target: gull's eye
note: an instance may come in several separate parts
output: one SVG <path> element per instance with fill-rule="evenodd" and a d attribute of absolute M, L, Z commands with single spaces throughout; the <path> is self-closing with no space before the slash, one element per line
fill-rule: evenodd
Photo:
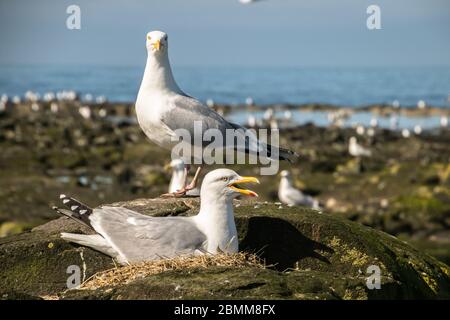
<path fill-rule="evenodd" d="M 151 40 L 151 36 L 149 35 L 147 35 L 147 40 Z"/>
<path fill-rule="evenodd" d="M 225 177 L 221 178 L 221 180 L 226 182 L 230 179 L 228 177 Z"/>

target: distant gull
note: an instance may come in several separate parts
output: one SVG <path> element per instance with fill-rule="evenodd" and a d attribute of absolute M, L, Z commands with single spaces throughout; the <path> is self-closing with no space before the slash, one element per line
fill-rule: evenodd
<path fill-rule="evenodd" d="M 420 135 L 422 132 L 422 127 L 419 125 L 415 125 L 413 131 L 414 129 L 414 133 L 417 135 Z"/>
<path fill-rule="evenodd" d="M 370 126 L 373 128 L 377 128 L 378 126 L 378 119 L 375 117 L 373 117 L 370 121 Z"/>
<path fill-rule="evenodd" d="M 286 121 L 287 119 L 289 122 L 292 118 L 292 114 L 290 110 L 286 110 L 284 113 L 284 117 Z"/>
<path fill-rule="evenodd" d="M 18 95 L 14 96 L 13 95 L 12 102 L 15 104 L 20 104 L 21 102 L 21 100 L 20 96 L 16 96 Z"/>
<path fill-rule="evenodd" d="M 249 106 L 254 106 L 254 101 L 252 97 L 247 97 L 245 101 L 246 105 Z"/>
<path fill-rule="evenodd" d="M 57 103 L 55 102 L 51 102 L 50 105 L 50 111 L 53 113 L 57 113 L 59 109 L 59 107 Z"/>
<path fill-rule="evenodd" d="M 442 128 L 446 128 L 448 125 L 448 117 L 446 116 L 441 116 L 440 121 L 440 125 Z"/>
<path fill-rule="evenodd" d="M 398 100 L 394 100 L 392 103 L 393 108 L 396 109 L 400 108 L 400 102 Z"/>
<path fill-rule="evenodd" d="M 253 128 L 256 127 L 257 123 L 257 121 L 254 115 L 250 114 L 249 116 L 248 114 L 247 121 L 247 125 L 249 128 Z"/>
<path fill-rule="evenodd" d="M 320 209 L 318 200 L 313 198 L 310 196 L 304 194 L 293 186 L 292 179 L 290 172 L 286 170 L 280 172 L 281 178 L 278 191 L 278 197 L 281 202 L 290 206 L 298 206 L 296 205 L 308 207 L 318 210 Z"/>
<path fill-rule="evenodd" d="M 96 103 L 99 104 L 103 104 L 107 102 L 107 98 L 105 96 L 101 95 L 101 96 L 96 97 Z"/>
<path fill-rule="evenodd" d="M 100 109 L 98 113 L 101 118 L 103 118 L 107 116 L 107 112 L 106 109 L 102 109 L 104 108 Z"/>
<path fill-rule="evenodd" d="M 408 138 L 410 137 L 410 133 L 409 129 L 403 128 L 405 129 L 402 129 L 401 133 L 403 138 Z"/>
<path fill-rule="evenodd" d="M 262 1 L 264 0 L 240 0 L 238 1 L 242 4 L 250 4 Z"/>
<path fill-rule="evenodd" d="M 40 100 L 40 96 L 39 94 L 29 90 L 30 91 L 26 91 L 24 96 L 25 100 L 32 102 L 36 102 Z"/>
<path fill-rule="evenodd" d="M 367 136 L 372 137 L 376 136 L 375 135 L 375 129 L 372 127 L 371 127 L 367 129 Z"/>
<path fill-rule="evenodd" d="M 355 157 L 365 157 L 363 156 L 369 157 L 371 156 L 371 152 L 370 150 L 365 148 L 359 144 L 358 143 L 356 137 L 351 137 L 349 140 L 349 146 L 348 148 L 349 154 Z"/>
<path fill-rule="evenodd" d="M 78 111 L 79 111 L 79 114 L 85 119 L 90 119 L 91 117 L 91 110 L 89 106 L 81 106 Z"/>
<path fill-rule="evenodd" d="M 55 100 L 56 99 L 56 95 L 52 92 L 48 92 L 44 94 L 43 98 L 44 102 L 51 102 Z"/>
<path fill-rule="evenodd" d="M 178 216 L 164 217 L 157 217 L 147 216 L 123 207 L 104 206 L 93 209 L 72 198 L 60 194 L 60 199 L 69 210 L 53 207 L 57 212 L 73 219 L 91 228 L 96 234 L 90 235 L 67 233 L 61 233 L 61 237 L 67 241 L 90 247 L 114 258 L 121 264 L 126 264 L 174 257 L 184 255 L 195 255 L 207 253 L 216 254 L 220 252 L 233 253 L 238 252 L 238 239 L 233 210 L 233 198 L 240 195 L 257 196 L 255 192 L 242 188 L 241 184 L 252 183 L 259 183 L 255 177 L 242 177 L 232 170 L 226 169 L 216 169 L 205 176 L 201 190 L 200 212 L 195 216 L 185 217 Z"/>
<path fill-rule="evenodd" d="M 270 121 L 274 116 L 274 112 L 273 108 L 270 107 L 264 112 L 263 116 L 264 120 L 268 121 L 269 123 Z"/>
<path fill-rule="evenodd" d="M 89 93 L 85 94 L 83 98 L 85 102 L 92 102 L 93 100 L 93 95 Z"/>
<path fill-rule="evenodd" d="M 206 100 L 206 105 L 211 108 L 212 108 L 216 105 L 215 104 L 214 100 L 209 98 L 209 99 Z"/>
<path fill-rule="evenodd" d="M 185 188 L 187 179 L 188 171 L 186 165 L 182 159 L 173 159 L 169 165 L 172 170 L 172 175 L 169 186 L 169 191 L 168 189 L 169 194 L 173 194 Z M 191 196 L 199 196 L 200 192 L 197 187 L 193 189 L 188 191 L 187 190 L 186 195 Z"/>
<path fill-rule="evenodd" d="M 359 135 L 364 135 L 365 131 L 365 129 L 363 125 L 357 125 L 356 128 L 356 133 Z"/>
<path fill-rule="evenodd" d="M 417 108 L 422 110 L 426 108 L 426 104 L 424 100 L 419 100 L 417 103 Z"/>
<path fill-rule="evenodd" d="M 269 123 L 270 124 L 270 128 L 273 130 L 279 129 L 279 127 L 278 120 L 276 118 L 272 118 Z"/>
<path fill-rule="evenodd" d="M 40 107 L 38 103 L 34 102 L 31 104 L 31 110 L 35 112 L 38 112 L 40 109 Z"/>
<path fill-rule="evenodd" d="M 172 73 L 168 56 L 168 36 L 164 32 L 152 31 L 147 34 L 146 46 L 148 54 L 146 66 L 135 106 L 139 125 L 149 139 L 164 148 L 170 150 L 179 143 L 175 130 L 181 129 L 189 131 L 192 140 L 194 136 L 194 126 L 196 121 L 202 123 L 202 134 L 209 129 L 218 130 L 224 138 L 227 129 L 236 130 L 236 133 L 246 140 L 246 146 L 235 145 L 226 145 L 225 138 L 223 148 L 235 149 L 239 152 L 255 154 L 267 154 L 270 147 L 258 141 L 257 137 L 242 126 L 228 122 L 219 114 L 196 99 L 184 93 L 177 84 Z M 293 161 L 297 156 L 294 152 L 279 148 L 279 159 Z M 180 195 L 191 189 L 195 188 L 201 169 L 200 165 L 191 183 L 181 190 Z M 203 151 L 204 145 L 195 145 L 193 141 L 181 141 Z M 182 159 L 188 164 L 192 158 Z M 203 158 L 196 161 L 203 162 Z M 268 157 L 273 160 L 277 159 Z"/>
<path fill-rule="evenodd" d="M 395 114 L 390 117 L 390 126 L 391 130 L 397 130 L 399 124 L 399 120 L 397 116 L 397 114 L 396 116 Z"/>

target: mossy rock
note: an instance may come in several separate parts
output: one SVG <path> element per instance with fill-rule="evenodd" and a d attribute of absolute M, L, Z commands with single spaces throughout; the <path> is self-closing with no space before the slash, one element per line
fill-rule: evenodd
<path fill-rule="evenodd" d="M 61 218 L 34 229 L 30 232 L 0 239 L 0 258 L 3 262 L 0 267 L 0 285 L 5 296 L 22 294 L 29 296 L 57 296 L 62 299 L 270 299 L 430 299 L 450 297 L 450 272 L 448 266 L 387 234 L 335 216 L 306 209 L 282 207 L 272 204 L 236 201 L 236 221 L 239 234 L 241 250 L 258 253 L 266 262 L 268 269 L 214 267 L 207 269 L 188 269 L 180 271 L 168 271 L 140 279 L 121 285 L 90 290 L 66 290 L 67 267 L 71 265 L 82 266 L 84 280 L 96 272 L 114 267 L 112 259 L 93 250 L 67 243 L 59 239 L 59 232 L 87 232 L 84 228 L 65 218 Z M 196 214 L 198 207 L 198 199 L 189 198 L 177 199 L 143 199 L 113 204 L 130 208 L 145 214 L 160 216 Z M 367 289 L 367 268 L 372 265 L 378 266 L 381 272 L 381 289 Z"/>

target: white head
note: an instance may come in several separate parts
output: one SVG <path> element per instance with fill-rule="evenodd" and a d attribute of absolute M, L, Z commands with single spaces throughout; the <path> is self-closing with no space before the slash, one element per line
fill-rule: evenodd
<path fill-rule="evenodd" d="M 167 90 L 174 91 L 178 93 L 183 93 L 176 83 L 171 70 L 168 53 L 168 37 L 166 33 L 159 31 L 151 31 L 146 35 L 147 60 L 146 67 L 138 96 L 137 107 L 140 105 L 147 105 L 146 101 L 148 100 L 147 95 L 152 92 L 157 92 L 161 90 Z"/>
<path fill-rule="evenodd" d="M 234 198 L 240 195 L 246 195 L 254 197 L 258 196 L 255 192 L 241 187 L 241 184 L 252 183 L 259 183 L 258 179 L 254 177 L 243 177 L 239 175 L 234 171 L 229 169 L 217 169 L 210 172 L 204 177 L 201 188 L 201 199 L 211 199 L 211 197 L 218 199 L 232 200 Z"/>
<path fill-rule="evenodd" d="M 351 138 L 350 136 L 349 143 L 353 145 L 354 145 L 358 142 L 357 141 L 356 137 L 352 136 Z"/>
<path fill-rule="evenodd" d="M 168 38 L 167 34 L 161 31 L 152 31 L 148 33 L 147 32 L 146 41 L 146 47 L 149 55 L 160 56 L 164 54 L 167 55 L 168 47 Z"/>
<path fill-rule="evenodd" d="M 290 172 L 287 170 L 283 170 L 280 172 L 280 176 L 283 178 L 287 178 L 290 177 Z"/>

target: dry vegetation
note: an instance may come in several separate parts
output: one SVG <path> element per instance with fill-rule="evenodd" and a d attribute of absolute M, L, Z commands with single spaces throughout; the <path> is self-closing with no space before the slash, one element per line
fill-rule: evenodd
<path fill-rule="evenodd" d="M 96 273 L 82 284 L 80 289 L 93 290 L 107 286 L 115 286 L 128 283 L 135 280 L 151 275 L 171 270 L 200 269 L 204 269 L 215 266 L 220 267 L 225 267 L 242 268 L 249 267 L 266 268 L 265 264 L 259 257 L 254 254 L 240 252 L 235 254 L 227 254 L 223 253 L 215 255 L 183 256 L 167 259 L 163 259 L 155 261 L 150 261 L 118 267 Z"/>

